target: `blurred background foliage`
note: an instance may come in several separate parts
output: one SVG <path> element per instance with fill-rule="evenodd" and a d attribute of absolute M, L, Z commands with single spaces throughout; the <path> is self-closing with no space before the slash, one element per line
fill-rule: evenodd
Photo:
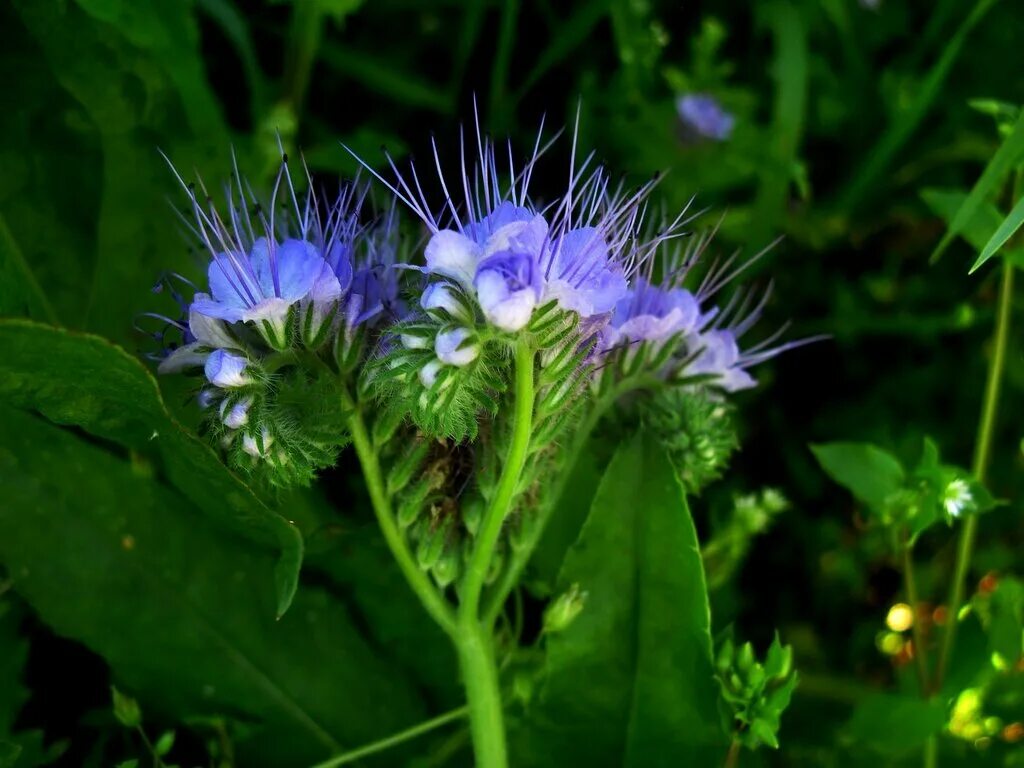
<path fill-rule="evenodd" d="M 872 441 L 912 462 L 929 434 L 952 463 L 970 464 L 998 293 L 995 261 L 967 277 L 978 245 L 960 240 L 929 264 L 951 214 L 1000 144 L 999 121 L 977 99 L 1024 104 L 1020 51 L 1024 4 L 986 0 L 783 0 L 671 3 L 652 0 L 374 0 L 13 0 L 0 6 L 0 311 L 99 333 L 135 352 L 146 343 L 132 328 L 137 313 L 164 307 L 149 290 L 164 269 L 197 278 L 203 268 L 186 246 L 166 199 L 181 200 L 159 148 L 182 170 L 198 169 L 213 188 L 229 174 L 231 147 L 253 182 L 265 183 L 277 168 L 279 140 L 326 180 L 356 170 L 339 139 L 379 167 L 384 154 L 426 156 L 431 128 L 445 152 L 457 151 L 459 126 L 472 121 L 474 97 L 482 126 L 528 152 L 543 115 L 550 130 L 580 118 L 580 143 L 634 182 L 668 169 L 659 189 L 669 211 L 696 197 L 709 226 L 724 212 L 718 249 L 755 252 L 780 234 L 785 237 L 750 273 L 775 285 L 767 325 L 793 321 L 792 336 L 826 332 L 832 339 L 784 356 L 760 369 L 762 386 L 740 400 L 742 447 L 729 473 L 693 505 L 710 572 L 715 629 L 733 624 L 763 650 L 775 629 L 794 647 L 801 680 L 783 724 L 780 751 L 745 759 L 786 766 L 912 765 L 902 750 L 931 734 L 928 708 L 882 691 L 912 691 L 904 633 L 885 620 L 899 597 L 899 574 L 884 538 L 864 525 L 862 510 L 820 472 L 807 445 L 830 440 Z M 345 461 L 315 490 L 282 500 L 307 536 L 307 562 L 295 606 L 274 630 L 269 558 L 193 513 L 197 489 L 145 482 L 154 472 L 130 440 L 89 438 L 4 408 L 0 460 L 6 521 L 0 528 L 0 743 L 8 733 L 23 748 L 17 764 L 106 765 L 140 754 L 140 742 L 110 712 L 110 682 L 142 693 L 147 732 L 177 729 L 170 756 L 181 763 L 298 765 L 345 741 L 352 747 L 460 703 L 449 651 L 413 603 L 375 536 L 355 471 Z M 989 486 L 998 499 L 1022 499 L 1024 361 L 1018 332 L 1012 339 Z M 1021 569 L 1022 516 L 1016 500 L 987 514 L 968 585 L 981 615 L 1001 578 Z M 1020 682 L 1001 730 L 951 741 L 949 765 L 1021 765 Z M 711 93 L 737 120 L 727 141 L 694 141 L 680 125 L 675 99 L 687 92 Z M 926 534 L 919 578 L 922 601 L 941 610 L 955 553 L 954 536 L 943 526 Z M 465 730 L 384 755 L 375 764 L 466 764 Z M 557 189 L 566 173 L 564 140 L 538 172 L 535 189 Z M 113 595 L 132 593 L 146 609 L 142 629 L 126 633 Z M 183 392 L 170 382 L 163 391 L 169 412 L 187 422 Z M 68 590 L 95 596 L 67 604 Z M 255 719 L 275 724 L 251 734 Z"/>

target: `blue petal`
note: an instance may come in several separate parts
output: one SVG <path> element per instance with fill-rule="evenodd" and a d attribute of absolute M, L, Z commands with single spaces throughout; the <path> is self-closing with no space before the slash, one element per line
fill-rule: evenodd
<path fill-rule="evenodd" d="M 479 220 L 471 223 L 467 229 L 467 233 L 481 245 L 498 230 L 511 223 L 529 221 L 536 215 L 528 208 L 516 205 L 508 201 L 499 204 L 491 213 Z"/>
<path fill-rule="evenodd" d="M 264 298 L 279 297 L 290 303 L 294 303 L 308 294 L 326 262 L 311 243 L 290 238 L 280 245 L 270 246 L 266 238 L 262 238 L 253 245 L 250 259 Z"/>
<path fill-rule="evenodd" d="M 481 252 L 480 247 L 468 237 L 452 230 L 442 230 L 433 235 L 426 245 L 424 255 L 429 272 L 454 279 L 466 286 L 471 286 Z"/>
<path fill-rule="evenodd" d="M 208 279 L 213 300 L 226 306 L 242 310 L 253 300 L 259 300 L 260 296 L 259 288 L 247 273 L 248 261 L 246 257 L 221 253 L 212 260 L 208 267 Z"/>

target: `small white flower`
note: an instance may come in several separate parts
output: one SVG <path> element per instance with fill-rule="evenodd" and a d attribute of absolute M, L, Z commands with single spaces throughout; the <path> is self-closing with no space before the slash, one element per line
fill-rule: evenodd
<path fill-rule="evenodd" d="M 942 503 L 945 511 L 948 516 L 954 518 L 958 518 L 973 501 L 973 497 L 969 486 L 967 482 L 961 478 L 957 478 L 948 483 L 942 495 Z"/>

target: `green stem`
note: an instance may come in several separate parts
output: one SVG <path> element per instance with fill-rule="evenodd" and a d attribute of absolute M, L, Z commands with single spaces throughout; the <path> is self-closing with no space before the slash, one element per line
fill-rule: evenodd
<path fill-rule="evenodd" d="M 532 429 L 535 400 L 535 352 L 525 337 L 517 343 L 515 354 L 515 397 L 510 440 L 500 479 L 482 521 L 461 587 L 456 642 L 469 708 L 470 727 L 477 768 L 506 768 L 507 755 L 499 681 L 492 636 L 493 622 L 482 621 L 479 612 L 482 592 L 503 524 L 512 506 L 527 458 Z"/>
<path fill-rule="evenodd" d="M 475 763 L 476 768 L 505 768 L 508 763 L 499 680 L 490 630 L 473 617 L 468 617 L 459 624 L 458 654 L 467 698 Z"/>
<path fill-rule="evenodd" d="M 737 768 L 739 761 L 739 756 L 741 752 L 741 744 L 738 738 L 734 737 L 727 753 L 723 768 Z"/>
<path fill-rule="evenodd" d="M 924 750 L 923 764 L 924 768 L 937 768 L 938 762 L 938 739 L 934 734 L 927 739 Z"/>
<path fill-rule="evenodd" d="M 913 558 L 913 544 L 906 534 L 902 545 L 903 565 L 903 571 L 907 600 L 912 612 L 913 653 L 917 674 L 920 694 L 926 698 L 929 694 L 929 680 L 926 648 L 924 642 L 923 630 L 918 614 L 919 597 L 915 574 Z"/>
<path fill-rule="evenodd" d="M 534 351 L 526 339 L 517 342 L 515 354 L 515 399 L 511 438 L 502 473 L 490 504 L 484 515 L 460 594 L 460 616 L 476 619 L 482 592 L 501 530 L 514 499 L 527 457 L 533 423 L 535 373 L 534 368 Z"/>
<path fill-rule="evenodd" d="M 987 374 L 987 379 L 972 468 L 975 477 L 980 483 L 985 481 L 990 459 L 1000 396 L 1002 372 L 1004 368 L 1011 316 L 1014 278 L 1013 267 L 1008 260 L 1003 259 L 1001 284 L 993 352 Z M 968 516 L 961 530 L 953 580 L 948 606 L 948 618 L 936 672 L 935 690 L 939 692 L 953 650 L 959 614 L 964 598 L 965 585 L 970 565 L 977 528 L 977 516 Z"/>
<path fill-rule="evenodd" d="M 448 724 L 465 716 L 469 709 L 464 706 L 443 714 L 400 732 L 316 764 L 313 768 L 334 768 L 386 750 Z"/>
<path fill-rule="evenodd" d="M 453 610 L 419 567 L 397 525 L 386 490 L 379 462 L 358 406 L 344 385 L 342 389 L 342 406 L 348 413 L 349 429 L 356 452 L 361 465 L 373 508 L 385 540 L 408 583 L 426 610 L 445 632 L 454 639 L 456 635 L 456 624 Z"/>
<path fill-rule="evenodd" d="M 553 512 L 558 506 L 569 479 L 575 471 L 575 466 L 592 433 L 607 411 L 625 394 L 631 391 L 660 385 L 661 382 L 647 376 L 638 376 L 621 382 L 599 398 L 580 427 L 575 430 L 572 441 L 565 454 L 569 457 L 569 464 L 560 470 L 553 489 L 537 513 L 538 517 L 529 530 L 524 545 L 515 550 L 490 597 L 484 611 L 484 622 L 492 626 L 501 611 L 509 595 L 514 588 L 540 540 Z"/>

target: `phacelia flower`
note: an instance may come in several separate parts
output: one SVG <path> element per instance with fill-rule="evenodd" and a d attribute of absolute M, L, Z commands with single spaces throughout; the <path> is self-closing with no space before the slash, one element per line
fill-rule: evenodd
<path fill-rule="evenodd" d="M 706 94 L 684 94 L 677 99 L 676 106 L 678 115 L 688 133 L 700 138 L 723 141 L 729 138 L 733 130 L 735 119 L 733 115 L 723 109 L 715 98 Z"/>
<path fill-rule="evenodd" d="M 660 349 L 669 342 L 676 346 L 659 373 L 677 380 L 701 380 L 719 391 L 734 392 L 756 386 L 756 382 L 747 369 L 790 349 L 820 338 L 808 338 L 780 345 L 774 345 L 784 329 L 754 346 L 742 351 L 739 341 L 757 322 L 771 292 L 739 289 L 724 306 L 716 306 L 712 300 L 744 270 L 766 253 L 767 248 L 736 267 L 736 255 L 709 268 L 698 286 L 693 291 L 683 286 L 692 269 L 700 260 L 716 233 L 717 227 L 693 239 L 685 249 L 677 248 L 661 255 L 666 275 L 661 284 L 654 284 L 652 275 L 655 259 L 645 259 L 647 274 L 637 278 L 629 295 L 619 302 L 608 324 L 601 332 L 600 351 L 606 358 L 621 353 L 631 359 L 640 348 Z M 668 239 L 655 237 L 652 241 L 634 244 L 639 248 L 663 248 Z"/>
<path fill-rule="evenodd" d="M 269 481 L 282 485 L 309 481 L 317 468 L 333 463 L 346 435 L 341 410 L 324 406 L 324 390 L 356 367 L 365 348 L 364 342 L 376 323 L 392 322 L 401 315 L 395 266 L 397 247 L 396 205 L 376 221 L 364 221 L 362 211 L 369 185 L 356 182 L 342 187 L 331 197 L 317 193 L 307 170 L 302 188 L 297 190 L 285 155 L 268 200 L 262 203 L 236 169 L 225 189 L 227 205 L 218 210 L 202 184 L 185 186 L 190 208 L 180 218 L 205 256 L 206 285 L 198 287 L 174 275 L 160 283 L 183 309 L 179 320 L 148 313 L 165 327 L 153 337 L 166 348 L 157 358 L 160 372 L 201 371 L 206 378 L 197 396 L 214 440 L 226 449 L 229 462 L 247 471 L 261 464 L 270 468 Z M 318 358 L 320 365 L 305 365 Z"/>
<path fill-rule="evenodd" d="M 503 332 L 515 332 L 525 328 L 537 308 L 553 301 L 563 310 L 575 313 L 582 319 L 611 313 L 628 291 L 628 280 L 637 265 L 623 256 L 632 252 L 626 247 L 641 216 L 642 205 L 654 182 L 645 185 L 633 194 L 611 189 L 608 177 L 601 167 L 588 172 L 591 156 L 577 168 L 574 152 L 567 188 L 562 196 L 546 206 L 538 206 L 529 195 L 531 173 L 541 153 L 539 134 L 532 157 L 520 170 L 514 166 L 509 149 L 508 187 L 498 184 L 498 148 L 477 132 L 477 159 L 473 171 L 467 170 L 464 145 L 461 176 L 456 187 L 465 193 L 461 207 L 452 199 L 435 143 L 433 152 L 445 205 L 436 215 L 425 197 L 414 165 L 410 167 L 411 184 L 388 158 L 397 180 L 392 184 L 370 170 L 425 223 L 431 235 L 424 249 L 424 266 L 407 265 L 429 275 L 421 305 L 428 310 L 441 307 L 454 312 L 458 303 L 456 287 L 474 300 L 488 324 Z"/>

